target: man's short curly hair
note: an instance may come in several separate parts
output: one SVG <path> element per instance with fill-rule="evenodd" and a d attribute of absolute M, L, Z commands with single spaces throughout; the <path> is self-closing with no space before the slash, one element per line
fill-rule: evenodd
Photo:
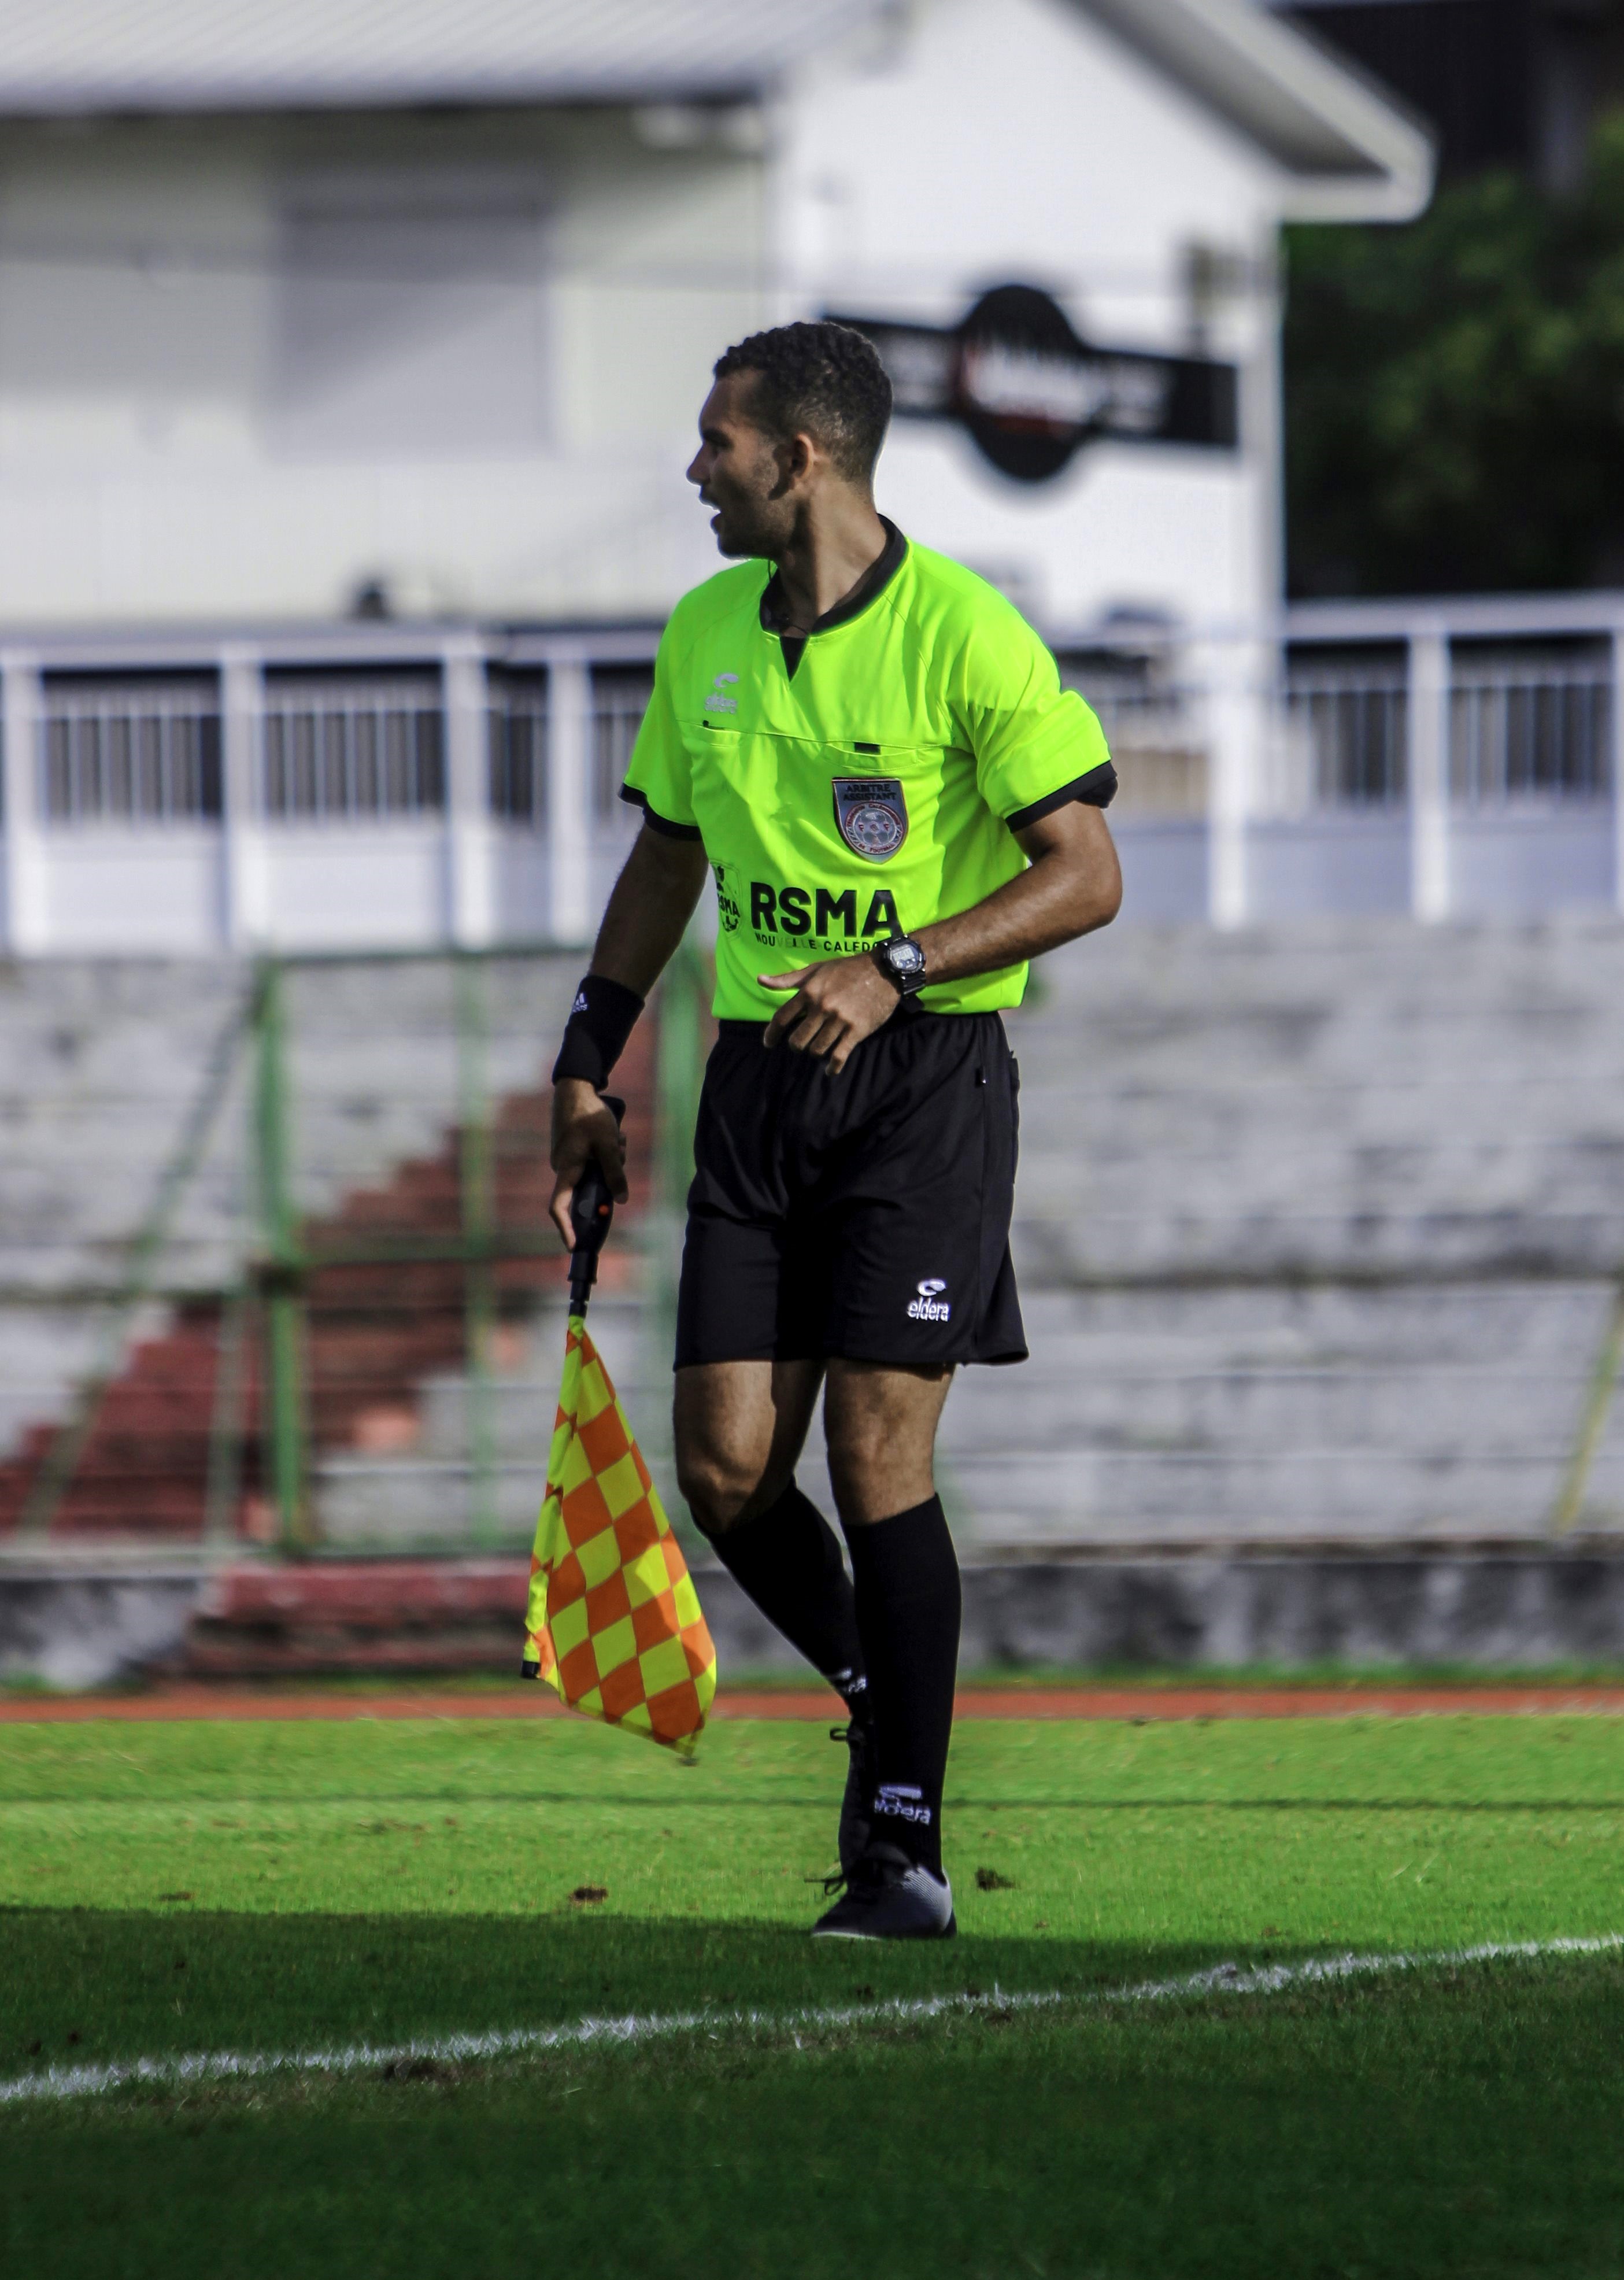
<path fill-rule="evenodd" d="M 750 335 L 726 351 L 713 365 L 717 380 L 745 371 L 758 375 L 753 407 L 766 430 L 781 438 L 800 432 L 809 433 L 824 447 L 837 472 L 851 482 L 869 481 L 889 425 L 892 405 L 892 387 L 876 350 L 866 336 L 849 327 L 826 321 L 796 322 Z"/>

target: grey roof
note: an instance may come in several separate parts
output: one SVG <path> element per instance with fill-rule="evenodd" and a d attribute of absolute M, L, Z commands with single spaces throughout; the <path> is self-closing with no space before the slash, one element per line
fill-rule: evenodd
<path fill-rule="evenodd" d="M 1081 0 L 1087 10 L 1270 154 L 1299 185 L 1291 210 L 1305 217 L 1407 219 L 1424 207 L 1432 193 L 1435 147 L 1428 128 L 1354 65 L 1252 0 Z"/>
<path fill-rule="evenodd" d="M 881 12 L 871 0 L 0 0 L 0 111 L 15 116 L 125 109 L 164 111 L 383 106 L 426 102 L 560 102 L 713 96 L 748 91 L 774 78 L 794 58 L 820 50 Z"/>
<path fill-rule="evenodd" d="M 0 0 L 0 114 L 385 107 L 419 104 L 655 101 L 749 94 L 872 27 L 906 27 L 911 10 L 897 0 Z M 1074 0 L 1195 97 L 1270 154 L 1301 189 L 1296 211 L 1406 214 L 1424 204 L 1431 185 L 1431 146 L 1426 132 L 1361 75 L 1253 0 Z"/>

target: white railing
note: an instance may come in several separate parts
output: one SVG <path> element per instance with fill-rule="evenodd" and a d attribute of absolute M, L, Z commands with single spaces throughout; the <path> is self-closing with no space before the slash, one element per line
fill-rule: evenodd
<path fill-rule="evenodd" d="M 488 682 L 489 800 L 491 815 L 504 822 L 545 828 L 548 818 L 549 731 L 549 690 L 544 674 L 490 675 Z"/>
<path fill-rule="evenodd" d="M 270 678 L 263 698 L 258 799 L 262 814 L 276 822 L 333 822 L 435 813 L 444 808 L 446 793 L 445 739 L 441 687 L 436 674 L 404 679 Z"/>
<path fill-rule="evenodd" d="M 549 825 L 552 741 L 550 731 L 553 693 L 545 674 L 493 674 L 489 677 L 487 719 L 489 744 L 489 808 L 500 821 L 543 829 Z M 652 665 L 613 663 L 589 668 L 586 678 L 589 761 L 584 813 L 589 829 L 612 829 L 628 815 L 618 795 L 652 689 Z"/>
<path fill-rule="evenodd" d="M 28 651 L 0 648 L 4 829 L 0 835 L 0 945 L 9 950 L 460 941 L 587 938 L 636 819 L 616 796 L 650 688 L 657 627 L 501 630 L 337 625 L 247 639 L 35 637 Z M 1624 802 L 1614 798 L 1623 740 L 1624 594 L 1417 605 L 1314 605 L 1291 608 L 1275 627 L 1178 637 L 1154 628 L 1056 643 L 1063 674 L 1101 712 L 1123 787 L 1112 817 L 1125 851 L 1129 915 L 1228 924 L 1289 913 L 1406 910 L 1421 918 L 1624 905 Z"/>
<path fill-rule="evenodd" d="M 52 826 L 165 824 L 218 819 L 221 813 L 221 725 L 218 696 L 212 682 L 164 684 L 138 682 L 65 682 L 47 681 L 42 691 L 40 809 L 43 819 Z"/>
<path fill-rule="evenodd" d="M 631 665 L 595 668 L 592 673 L 593 751 L 592 802 L 595 817 L 605 821 L 626 810 L 619 797 L 637 733 L 653 690 L 652 666 Z"/>
<path fill-rule="evenodd" d="M 1470 810 L 1515 801 L 1558 803 L 1605 800 L 1611 796 L 1612 693 L 1611 661 L 1605 653 L 1573 656 L 1510 645 L 1456 650 L 1449 666 L 1448 797 L 1451 805 Z M 1260 812 L 1281 816 L 1327 809 L 1401 805 L 1407 800 L 1410 763 L 1411 664 L 1402 652 L 1367 662 L 1341 651 L 1326 661 L 1299 653 L 1289 659 L 1267 758 Z"/>
<path fill-rule="evenodd" d="M 1403 664 L 1348 662 L 1333 665 L 1290 665 L 1278 698 L 1279 712 L 1268 754 L 1271 776 L 1264 805 L 1274 813 L 1289 814 L 1317 809 L 1395 805 L 1407 797 L 1408 692 Z"/>
<path fill-rule="evenodd" d="M 1515 800 L 1547 802 L 1597 801 L 1610 797 L 1613 693 L 1610 659 L 1605 654 L 1566 658 L 1513 651 L 1456 657 L 1451 677 L 1450 794 L 1454 801 L 1472 807 Z"/>

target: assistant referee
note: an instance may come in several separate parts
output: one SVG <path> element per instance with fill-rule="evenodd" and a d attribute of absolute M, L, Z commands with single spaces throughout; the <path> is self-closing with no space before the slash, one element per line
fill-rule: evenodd
<path fill-rule="evenodd" d="M 1008 1244 L 1016 1157 L 1018 1078 L 999 1013 L 1020 1003 L 1031 957 L 1111 921 L 1120 902 L 1120 870 L 1103 813 L 1117 782 L 1099 725 L 1013 607 L 974 574 L 908 540 L 874 508 L 872 475 L 890 415 L 890 385 L 873 347 L 851 328 L 798 322 L 750 336 L 718 359 L 689 470 L 730 567 L 681 599 L 660 643 L 653 692 L 621 795 L 643 810 L 643 827 L 613 891 L 554 1067 L 552 1214 L 568 1244 L 570 1195 L 592 1156 L 624 1199 L 623 1144 L 599 1094 L 712 870 L 718 901 L 717 1042 L 704 1078 L 680 1292 L 675 1361 L 675 1467 L 696 1521 L 750 1598 L 846 1699 L 850 1756 L 838 1842 L 844 1892 L 813 1927 L 820 1936 L 928 1938 L 956 1929 L 939 1829 L 961 1622 L 958 1567 L 932 1475 L 935 1434 L 956 1365 L 1021 1361 L 1027 1352 Z M 831 1486 L 850 1557 L 793 1476 L 821 1386 Z"/>

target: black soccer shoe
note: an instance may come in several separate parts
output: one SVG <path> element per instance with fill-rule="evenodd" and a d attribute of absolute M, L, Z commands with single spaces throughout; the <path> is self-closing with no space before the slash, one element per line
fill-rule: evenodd
<path fill-rule="evenodd" d="M 868 1847 L 871 1831 L 872 1800 L 874 1783 L 874 1753 L 873 1734 L 867 1722 L 852 1718 L 846 1726 L 831 1728 L 830 1739 L 845 1741 L 849 1750 L 849 1763 L 838 1826 L 838 1853 L 842 1876 L 850 1882 L 857 1864 Z"/>
<path fill-rule="evenodd" d="M 843 1896 L 813 1925 L 812 1937 L 871 1940 L 943 1938 L 955 1936 L 957 1929 L 949 1881 L 914 1863 L 890 1845 L 872 1843 L 850 1871 Z"/>

